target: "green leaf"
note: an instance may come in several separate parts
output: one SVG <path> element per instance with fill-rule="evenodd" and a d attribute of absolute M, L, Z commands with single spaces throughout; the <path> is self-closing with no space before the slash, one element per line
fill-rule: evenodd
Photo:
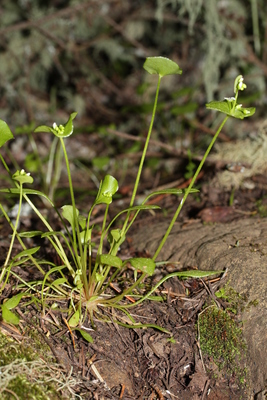
<path fill-rule="evenodd" d="M 48 132 L 53 133 L 53 129 L 52 128 L 45 125 L 42 125 L 38 127 L 33 131 L 36 132 Z"/>
<path fill-rule="evenodd" d="M 53 208 L 54 206 L 54 205 L 52 201 L 43 193 L 37 190 L 25 188 L 23 188 L 23 194 L 27 195 L 29 194 L 33 194 L 38 195 L 45 198 Z M 20 194 L 20 189 L 14 188 L 9 188 L 7 189 L 0 189 L 0 193 L 15 194 Z"/>
<path fill-rule="evenodd" d="M 73 207 L 72 205 L 66 205 L 62 207 L 61 207 L 63 211 L 62 214 L 65 219 L 69 222 L 73 230 L 75 230 L 74 224 L 74 220 Z M 79 211 L 76 207 L 76 213 L 77 219 L 79 216 Z"/>
<path fill-rule="evenodd" d="M 92 228 L 87 230 L 85 230 L 81 232 L 80 233 L 81 242 L 82 244 L 89 243 L 91 241 L 92 233 Z M 91 244 L 92 245 L 93 245 L 92 241 Z"/>
<path fill-rule="evenodd" d="M 19 258 L 31 255 L 36 253 L 40 248 L 40 246 L 36 247 L 24 250 L 17 254 L 13 257 L 13 260 L 15 260 Z"/>
<path fill-rule="evenodd" d="M 148 258 L 132 258 L 127 260 L 123 263 L 129 262 L 136 270 L 140 270 L 151 276 L 153 275 L 156 264 L 155 263 L 152 259 Z"/>
<path fill-rule="evenodd" d="M 157 74 L 161 77 L 165 76 L 166 75 L 178 74 L 182 74 L 182 71 L 176 63 L 167 58 L 163 57 L 148 57 L 145 62 L 143 66 L 144 69 L 151 74 Z"/>
<path fill-rule="evenodd" d="M 121 267 L 123 263 L 121 259 L 119 257 L 108 254 L 102 254 L 97 256 L 97 261 L 99 264 L 112 266 L 117 268 L 121 268 Z"/>
<path fill-rule="evenodd" d="M 85 230 L 86 226 L 87 218 L 83 216 L 78 216 L 78 222 L 82 229 Z"/>
<path fill-rule="evenodd" d="M 206 108 L 214 110 L 219 111 L 225 114 L 233 117 L 239 119 L 244 119 L 244 118 L 252 116 L 255 112 L 256 109 L 254 107 L 250 108 L 242 108 L 242 105 L 238 105 L 234 106 L 234 102 L 235 98 L 234 97 L 232 98 L 227 98 L 223 101 L 213 101 L 209 103 L 206 104 Z"/>
<path fill-rule="evenodd" d="M 9 127 L 6 122 L 0 119 L 0 147 L 1 147 L 9 140 L 14 138 L 14 137 Z"/>
<path fill-rule="evenodd" d="M 45 125 L 40 126 L 35 129 L 34 132 L 50 132 L 54 134 L 56 136 L 60 138 L 65 138 L 69 136 L 73 133 L 73 119 L 76 117 L 77 113 L 78 112 L 75 112 L 71 114 L 67 122 L 63 125 L 56 126 L 58 125 L 55 123 L 54 122 L 53 127 L 49 127 Z"/>
<path fill-rule="evenodd" d="M 61 236 L 62 238 L 66 239 L 66 237 L 63 232 L 59 231 L 50 231 L 48 232 L 42 233 L 41 238 L 44 238 L 54 236 Z"/>
<path fill-rule="evenodd" d="M 67 122 L 64 126 L 64 133 L 63 137 L 67 137 L 71 135 L 73 132 L 73 122 L 72 122 L 75 118 L 77 114 L 77 112 L 75 112 L 71 114 L 68 121 Z"/>
<path fill-rule="evenodd" d="M 194 270 L 191 270 L 187 271 L 183 271 L 175 273 L 175 276 L 179 277 L 192 278 L 201 278 L 219 274 L 221 274 L 225 271 L 208 271 Z"/>
<path fill-rule="evenodd" d="M 25 293 L 20 293 L 16 295 L 6 301 L 2 306 L 3 307 L 4 307 L 9 310 L 15 308 L 19 303 L 24 294 Z"/>
<path fill-rule="evenodd" d="M 10 324 L 17 325 L 18 325 L 20 321 L 17 315 L 12 312 L 3 305 L 2 306 L 2 317 L 4 321 Z"/>
<path fill-rule="evenodd" d="M 23 238 L 31 238 L 37 236 L 39 236 L 43 234 L 43 231 L 26 231 L 28 232 L 23 232 L 19 233 L 19 236 Z"/>
<path fill-rule="evenodd" d="M 99 190 L 94 204 L 110 204 L 112 201 L 112 197 L 117 191 L 119 187 L 118 182 L 115 178 L 110 175 L 106 175 L 103 180 L 100 184 Z"/>
<path fill-rule="evenodd" d="M 87 342 L 92 343 L 93 343 L 93 339 L 92 336 L 85 331 L 81 329 L 77 328 L 75 330 L 79 331 L 82 336 Z"/>
<path fill-rule="evenodd" d="M 179 189 L 171 188 L 173 189 L 168 189 L 160 190 L 150 193 L 143 202 L 144 203 L 151 197 L 156 195 L 167 194 L 177 195 L 184 194 L 187 190 L 187 188 L 183 189 Z M 189 193 L 196 193 L 200 191 L 197 189 L 192 188 Z"/>
<path fill-rule="evenodd" d="M 59 278 L 54 281 L 53 281 L 52 285 L 55 286 L 62 285 L 62 284 L 67 282 L 67 279 L 63 277 L 61 278 Z"/>
<path fill-rule="evenodd" d="M 69 320 L 68 323 L 70 327 L 76 327 L 78 325 L 80 318 L 80 313 L 79 309 L 75 311 L 75 312 Z"/>
<path fill-rule="evenodd" d="M 108 240 L 110 244 L 113 244 L 114 242 L 119 245 L 123 243 L 125 240 L 125 234 L 120 233 L 122 232 L 121 229 L 117 228 L 110 231 L 108 235 Z"/>
<path fill-rule="evenodd" d="M 30 175 L 30 173 L 26 173 L 23 169 L 21 171 L 17 171 L 12 175 L 12 179 L 22 184 L 27 183 L 33 183 L 33 179 Z"/>

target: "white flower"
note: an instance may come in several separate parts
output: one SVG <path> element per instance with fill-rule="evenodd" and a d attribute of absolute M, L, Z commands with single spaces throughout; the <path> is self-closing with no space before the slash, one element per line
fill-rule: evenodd
<path fill-rule="evenodd" d="M 241 90 L 242 91 L 247 87 L 245 83 L 243 82 L 244 80 L 243 76 L 240 76 L 240 78 L 238 84 L 238 90 Z"/>

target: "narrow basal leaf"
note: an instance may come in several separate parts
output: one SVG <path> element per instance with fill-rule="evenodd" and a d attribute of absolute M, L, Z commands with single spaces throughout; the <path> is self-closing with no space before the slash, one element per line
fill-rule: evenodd
<path fill-rule="evenodd" d="M 63 278 L 59 278 L 54 281 L 53 280 L 53 285 L 55 286 L 59 285 L 63 285 L 62 284 L 67 282 L 66 278 L 62 277 Z"/>
<path fill-rule="evenodd" d="M 179 277 L 192 278 L 201 278 L 219 274 L 221 274 L 225 271 L 208 271 L 194 270 L 191 270 L 187 271 L 183 271 L 175 273 L 175 276 Z"/>
<path fill-rule="evenodd" d="M 45 198 L 50 204 L 53 208 L 54 206 L 53 202 L 44 194 L 44 193 L 37 190 L 25 188 L 23 188 L 22 192 L 26 195 L 31 194 L 38 195 Z M 16 188 L 9 188 L 7 189 L 0 189 L 0 193 L 4 193 L 12 195 L 15 194 L 20 194 L 20 189 Z"/>
<path fill-rule="evenodd" d="M 37 247 L 36 247 L 24 250 L 17 254 L 13 257 L 13 260 L 15 260 L 19 258 L 35 254 L 40 248 L 40 246 L 39 246 Z"/>
<path fill-rule="evenodd" d="M 1 147 L 9 140 L 14 138 L 14 137 L 9 127 L 6 122 L 0 119 L 0 147 Z"/>
<path fill-rule="evenodd" d="M 80 332 L 80 333 L 85 340 L 90 343 L 93 343 L 93 339 L 92 336 L 83 330 L 78 328 L 75 329 L 75 330 Z"/>
<path fill-rule="evenodd" d="M 150 193 L 143 202 L 143 204 L 147 202 L 149 198 L 153 197 L 152 196 L 164 194 L 169 194 L 176 195 L 185 194 L 185 193 L 187 190 L 187 188 L 183 189 L 168 189 L 160 190 Z M 197 189 L 192 188 L 189 193 L 196 193 L 200 191 Z M 158 205 L 157 207 L 159 208 Z"/>
<path fill-rule="evenodd" d="M 28 232 L 23 232 L 19 233 L 19 236 L 23 238 L 31 238 L 37 236 L 39 236 L 43 234 L 43 231 L 26 231 Z"/>
<path fill-rule="evenodd" d="M 143 66 L 144 69 L 151 74 L 157 74 L 161 77 L 165 76 L 166 75 L 178 74 L 182 74 L 182 70 L 180 68 L 176 63 L 167 58 L 163 57 L 148 57 L 145 62 Z"/>

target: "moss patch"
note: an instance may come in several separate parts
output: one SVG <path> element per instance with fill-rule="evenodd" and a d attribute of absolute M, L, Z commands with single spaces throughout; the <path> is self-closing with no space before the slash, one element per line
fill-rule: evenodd
<path fill-rule="evenodd" d="M 198 326 L 200 341 L 200 346 L 204 357 L 215 363 L 220 371 L 224 372 L 228 378 L 236 378 L 240 383 L 244 383 L 246 378 L 246 369 L 244 363 L 246 352 L 246 345 L 243 339 L 242 331 L 234 319 L 230 316 L 228 312 L 217 308 L 216 306 L 209 306 L 199 316 Z"/>

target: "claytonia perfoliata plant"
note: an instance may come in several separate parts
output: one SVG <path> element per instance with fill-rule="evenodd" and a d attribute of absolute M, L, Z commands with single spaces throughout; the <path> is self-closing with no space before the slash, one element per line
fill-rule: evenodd
<path fill-rule="evenodd" d="M 65 161 L 69 184 L 71 204 L 62 205 L 61 210 L 56 209 L 51 199 L 45 193 L 23 186 L 33 183 L 33 178 L 23 170 L 19 171 L 12 175 L 14 187 L 0 190 L 5 195 L 19 195 L 19 210 L 15 226 L 13 226 L 4 208 L 0 202 L 0 209 L 8 221 L 13 231 L 12 239 L 7 258 L 0 275 L 1 291 L 5 285 L 14 265 L 34 264 L 43 275 L 42 281 L 28 282 L 27 289 L 41 308 L 44 314 L 47 307 L 58 308 L 57 300 L 68 299 L 70 305 L 68 323 L 70 327 L 79 331 L 88 341 L 92 340 L 91 336 L 81 328 L 88 313 L 93 327 L 95 317 L 99 316 L 104 307 L 110 307 L 126 314 L 129 323 L 121 322 L 120 318 L 113 315 L 112 320 L 123 326 L 136 328 L 151 327 L 167 332 L 164 328 L 151 324 L 138 324 L 128 310 L 147 299 L 154 300 L 153 293 L 162 283 L 173 276 L 201 278 L 219 273 L 216 271 L 178 271 L 164 277 L 147 293 L 141 294 L 136 290 L 145 279 L 154 273 L 158 256 L 189 194 L 198 191 L 192 187 L 211 149 L 227 119 L 231 117 L 242 119 L 254 114 L 255 108 L 242 108 L 242 104 L 237 104 L 238 92 L 246 88 L 241 75 L 236 78 L 234 86 L 235 97 L 227 98 L 220 102 L 207 103 L 207 108 L 219 111 L 226 115 L 210 144 L 187 189 L 175 189 L 159 190 L 149 194 L 140 206 L 135 204 L 135 200 L 155 117 L 161 80 L 167 75 L 183 73 L 176 63 L 164 57 L 147 57 L 143 67 L 148 73 L 159 75 L 152 116 L 133 191 L 129 206 L 120 212 L 108 223 L 107 219 L 109 208 L 118 189 L 118 181 L 112 176 L 107 174 L 100 184 L 96 197 L 87 215 L 81 215 L 77 208 L 68 157 L 65 145 L 65 139 L 73 133 L 73 121 L 78 113 L 72 113 L 64 126 L 54 123 L 52 127 L 44 125 L 37 127 L 34 132 L 50 132 L 58 139 Z M 138 214 L 143 211 L 160 208 L 158 206 L 147 204 L 150 197 L 164 193 L 183 196 L 164 236 L 153 256 L 149 258 L 130 258 L 125 260 L 120 257 L 119 250 Z M 22 201 L 26 201 L 42 222 L 44 227 L 43 231 L 29 231 L 18 233 L 17 230 Z M 55 250 L 60 260 L 60 265 L 36 257 L 39 247 L 27 248 L 24 238 L 36 238 L 36 235 L 47 241 Z M 56 210 L 64 229 L 55 232 L 51 224 L 30 199 L 33 195 L 43 198 Z M 100 240 L 95 257 L 92 250 L 96 245 L 93 241 L 94 226 L 91 222 L 92 211 L 100 205 L 104 207 Z M 3 317 L 7 322 L 18 323 L 19 319 L 11 310 L 16 307 L 23 294 L 12 297 L 2 310 Z M 133 271 L 133 282 L 127 287 L 122 287 L 119 294 L 113 293 L 113 282 L 122 275 L 129 266 Z M 0 120 L 0 147 L 14 137 L 6 123 Z M 22 251 L 11 259 L 12 248 L 15 239 L 22 245 Z M 124 221 L 120 229 L 113 226 L 118 217 L 124 217 Z M 8 173 L 11 175 L 7 165 L 0 154 L 1 160 Z M 129 295 L 134 302 L 129 303 Z"/>

